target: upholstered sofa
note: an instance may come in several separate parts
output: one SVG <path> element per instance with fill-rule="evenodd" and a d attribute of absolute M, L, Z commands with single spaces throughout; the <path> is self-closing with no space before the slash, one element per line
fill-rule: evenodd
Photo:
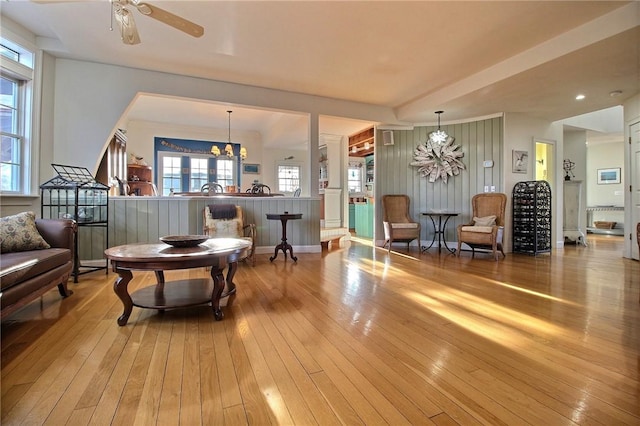
<path fill-rule="evenodd" d="M 75 234 L 77 230 L 76 222 L 68 219 L 36 219 L 32 211 L 0 219 L 0 320 L 18 310 L 56 286 L 63 298 L 73 294 L 66 285 L 72 271 L 73 263 Z"/>

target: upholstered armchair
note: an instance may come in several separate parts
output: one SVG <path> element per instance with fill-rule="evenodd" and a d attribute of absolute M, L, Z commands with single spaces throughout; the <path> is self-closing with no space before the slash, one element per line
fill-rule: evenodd
<path fill-rule="evenodd" d="M 472 199 L 472 203 L 473 217 L 471 223 L 459 225 L 457 229 L 458 240 L 457 255 L 460 256 L 461 246 L 464 243 L 472 249 L 472 257 L 474 257 L 476 248 L 483 248 L 491 250 L 495 260 L 498 260 L 498 250 L 506 257 L 503 248 L 504 219 L 507 197 L 504 193 L 483 193 L 475 195 Z"/>
<path fill-rule="evenodd" d="M 410 200 L 408 196 L 403 194 L 399 195 L 385 195 L 382 197 L 383 211 L 383 224 L 385 239 L 384 248 L 388 243 L 388 250 L 390 253 L 392 242 L 406 242 L 408 248 L 411 241 L 416 240 L 420 249 L 420 238 L 421 226 L 419 222 L 415 222 L 411 217 L 409 212 Z"/>
<path fill-rule="evenodd" d="M 243 260 L 249 260 L 254 267 L 255 265 L 255 251 L 256 229 L 255 224 L 244 224 L 244 217 L 242 207 L 231 204 L 221 204 L 219 205 L 209 205 L 204 208 L 204 212 L 203 233 L 214 238 L 222 238 L 226 237 L 241 238 L 251 242 L 251 246 L 248 256 Z"/>

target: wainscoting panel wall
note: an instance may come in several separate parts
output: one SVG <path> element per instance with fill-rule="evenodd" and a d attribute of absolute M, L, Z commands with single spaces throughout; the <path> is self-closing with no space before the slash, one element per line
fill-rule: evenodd
<path fill-rule="evenodd" d="M 490 119 L 466 123 L 441 126 L 447 133 L 455 138 L 455 144 L 459 144 L 464 155 L 462 160 L 466 167 L 458 176 L 450 176 L 446 185 L 440 178 L 431 184 L 417 172 L 418 168 L 410 165 L 417 146 L 425 143 L 430 132 L 437 130 L 437 126 L 416 127 L 412 130 L 394 130 L 394 145 L 387 146 L 383 145 L 382 130 L 378 130 L 376 136 L 375 163 L 376 201 L 375 240 L 380 244 L 383 239 L 381 196 L 388 194 L 408 194 L 411 199 L 411 214 L 414 220 L 422 221 L 422 240 L 429 240 L 433 238 L 433 230 L 430 221 L 420 213 L 429 210 L 459 212 L 460 216 L 450 219 L 445 237 L 447 241 L 457 241 L 456 226 L 471 220 L 471 196 L 484 191 L 484 186 L 495 187 L 495 192 L 503 192 L 503 121 L 502 116 Z M 493 167 L 483 167 L 485 159 L 493 161 Z"/>
<path fill-rule="evenodd" d="M 298 248 L 297 252 L 320 252 L 320 199 L 303 197 L 179 197 L 110 197 L 109 202 L 109 247 L 138 242 L 157 242 L 160 237 L 167 235 L 203 234 L 203 210 L 207 204 L 239 204 L 244 210 L 246 223 L 255 223 L 257 230 L 256 248 L 271 249 L 280 242 L 282 232 L 281 221 L 266 220 L 266 213 L 303 213 L 302 219 L 289 221 L 287 228 L 289 243 Z M 83 233 L 83 247 L 92 247 L 79 254 L 81 259 L 103 259 L 103 239 L 98 230 Z"/>

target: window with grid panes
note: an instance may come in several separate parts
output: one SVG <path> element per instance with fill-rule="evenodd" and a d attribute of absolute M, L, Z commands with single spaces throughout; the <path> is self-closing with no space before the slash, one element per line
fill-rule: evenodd
<path fill-rule="evenodd" d="M 32 51 L 9 40 L 5 35 L 10 35 L 10 31 L 5 31 L 0 41 L 0 54 L 2 65 L 0 69 L 0 192 L 7 194 L 13 193 L 18 194 L 30 193 L 31 176 L 34 170 L 31 164 L 32 160 L 30 154 L 33 150 L 31 146 L 31 127 L 38 124 L 32 122 L 31 112 L 32 108 L 33 76 L 34 56 Z"/>
<path fill-rule="evenodd" d="M 290 192 L 294 192 L 300 185 L 300 166 L 294 165 L 279 165 L 277 173 L 278 177 L 278 192 L 283 192 L 285 193 Z"/>
<path fill-rule="evenodd" d="M 362 192 L 362 167 L 348 167 L 348 188 L 349 192 L 354 193 Z"/>
<path fill-rule="evenodd" d="M 163 155 L 160 157 L 161 163 L 161 186 L 160 191 L 162 195 L 169 195 L 175 192 L 181 192 L 181 156 Z"/>
<path fill-rule="evenodd" d="M 223 186 L 224 189 L 227 186 L 234 185 L 234 170 L 235 160 L 227 158 L 220 158 L 220 156 L 217 160 L 217 183 Z"/>
<path fill-rule="evenodd" d="M 200 191 L 203 185 L 208 182 L 208 158 L 205 157 L 201 158 L 194 157 L 190 157 L 190 187 L 189 191 L 194 192 Z"/>

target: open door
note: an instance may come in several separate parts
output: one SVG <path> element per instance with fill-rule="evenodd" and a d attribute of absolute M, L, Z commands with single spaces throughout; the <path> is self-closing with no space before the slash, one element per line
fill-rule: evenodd
<path fill-rule="evenodd" d="M 631 211 L 631 223 L 629 227 L 625 226 L 629 231 L 627 235 L 632 234 L 631 251 L 631 258 L 636 259 L 640 259 L 639 248 L 637 242 L 638 240 L 636 224 L 640 222 L 640 123 L 635 123 L 630 127 L 631 149 L 631 182 L 632 186 L 631 197 L 631 202 L 633 207 Z"/>

